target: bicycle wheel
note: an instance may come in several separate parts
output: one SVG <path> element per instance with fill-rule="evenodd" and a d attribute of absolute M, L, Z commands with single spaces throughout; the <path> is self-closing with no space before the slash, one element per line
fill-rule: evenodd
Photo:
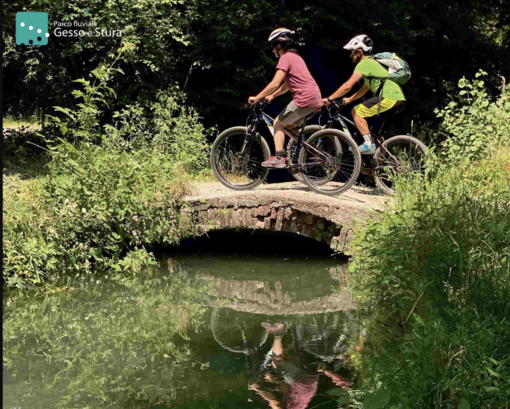
<path fill-rule="evenodd" d="M 221 347 L 231 352 L 236 353 L 250 354 L 257 351 L 266 341 L 269 333 L 260 324 L 264 317 L 263 315 L 244 313 L 233 310 L 223 307 L 214 307 L 211 317 L 211 329 L 215 340 Z"/>
<path fill-rule="evenodd" d="M 361 165 L 361 156 L 354 140 L 348 135 L 338 130 L 326 129 L 313 134 L 307 141 L 308 146 L 304 147 L 301 152 L 299 162 L 303 167 L 302 176 L 305 183 L 313 190 L 319 193 L 330 195 L 340 194 L 348 190 L 355 182 L 359 176 Z"/>
<path fill-rule="evenodd" d="M 323 127 L 316 125 L 309 125 L 304 128 L 303 133 L 303 140 L 307 140 L 311 135 L 323 129 Z M 291 137 L 287 145 L 287 155 L 288 163 L 290 163 L 293 152 L 297 142 L 297 141 Z M 292 173 L 293 177 L 299 182 L 303 182 L 303 177 L 302 179 L 301 173 Z M 297 157 L 299 158 L 299 152 Z"/>
<path fill-rule="evenodd" d="M 211 166 L 214 174 L 223 185 L 234 190 L 246 190 L 253 189 L 264 181 L 267 176 L 269 169 L 262 167 L 261 163 L 270 158 L 270 150 L 268 145 L 264 138 L 257 134 L 247 136 L 247 127 L 235 127 L 226 130 L 219 135 L 213 144 L 210 157 Z"/>
<path fill-rule="evenodd" d="M 374 172 L 374 178 L 377 186 L 386 194 L 392 194 L 395 192 L 394 188 L 395 180 L 400 177 L 405 176 L 411 176 L 417 174 L 425 175 L 425 155 L 427 148 L 422 142 L 413 137 L 405 135 L 400 135 L 387 139 L 376 152 L 374 156 L 374 160 L 376 164 L 376 168 Z"/>

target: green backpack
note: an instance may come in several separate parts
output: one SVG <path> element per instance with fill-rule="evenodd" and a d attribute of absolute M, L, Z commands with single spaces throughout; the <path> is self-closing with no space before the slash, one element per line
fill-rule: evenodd
<path fill-rule="evenodd" d="M 368 58 L 373 58 L 388 69 L 388 79 L 400 85 L 403 85 L 408 82 L 411 77 L 411 72 L 409 64 L 394 53 L 385 52 L 375 54 Z"/>

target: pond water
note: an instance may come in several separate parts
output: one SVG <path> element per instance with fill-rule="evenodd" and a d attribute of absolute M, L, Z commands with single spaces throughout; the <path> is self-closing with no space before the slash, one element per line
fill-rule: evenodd
<path fill-rule="evenodd" d="M 194 251 L 165 253 L 158 256 L 160 267 L 142 276 L 127 273 L 93 277 L 75 277 L 53 294 L 18 297 L 3 309 L 4 333 L 3 408 L 314 408 L 336 408 L 339 395 L 350 390 L 351 376 L 344 357 L 359 338 L 355 320 L 355 306 L 345 287 L 346 261 L 324 256 L 253 254 Z M 326 394 L 333 389 L 337 389 L 337 397 Z"/>

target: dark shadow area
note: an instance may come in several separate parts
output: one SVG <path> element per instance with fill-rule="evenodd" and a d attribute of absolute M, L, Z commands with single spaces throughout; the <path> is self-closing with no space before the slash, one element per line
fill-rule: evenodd
<path fill-rule="evenodd" d="M 212 231 L 199 237 L 183 239 L 179 246 L 172 246 L 155 249 L 158 253 L 162 252 L 183 253 L 194 253 L 198 252 L 203 253 L 238 254 L 269 255 L 280 255 L 278 256 L 290 255 L 294 258 L 302 257 L 309 258 L 313 257 L 320 258 L 331 256 L 332 259 L 347 260 L 347 256 L 339 255 L 333 256 L 333 250 L 326 243 L 292 233 L 286 232 L 277 232 L 266 230 L 243 229 L 229 229 Z"/>

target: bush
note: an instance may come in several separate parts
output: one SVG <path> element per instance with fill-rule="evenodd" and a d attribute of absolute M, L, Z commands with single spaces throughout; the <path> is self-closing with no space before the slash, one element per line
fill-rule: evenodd
<path fill-rule="evenodd" d="M 137 150 L 151 147 L 162 153 L 167 154 L 171 161 L 182 165 L 188 173 L 194 174 L 204 169 L 208 164 L 208 156 L 209 148 L 205 139 L 205 130 L 199 121 L 198 114 L 192 109 L 185 106 L 183 97 L 168 91 L 158 93 L 158 101 L 150 103 L 146 109 L 138 103 L 127 107 L 119 112 L 115 112 L 113 116 L 115 122 L 115 126 L 109 125 L 105 126 L 104 146 L 128 150 Z"/>
<path fill-rule="evenodd" d="M 49 174 L 29 185 L 13 180 L 18 185 L 6 193 L 6 215 L 4 223 L 4 285 L 11 287 L 26 287 L 72 272 L 91 271 L 93 265 L 99 269 L 132 270 L 136 272 L 154 261 L 146 249 L 155 242 L 177 244 L 181 237 L 192 232 L 192 227 L 182 227 L 181 210 L 185 206 L 180 199 L 186 192 L 186 179 L 188 174 L 196 174 L 206 166 L 208 149 L 203 128 L 195 111 L 181 105 L 183 99 L 168 92 L 160 93 L 158 101 L 150 104 L 148 109 L 136 104 L 114 114 L 115 124 L 102 126 L 98 118 L 108 116 L 108 99 L 116 96 L 108 84 L 112 76 L 123 71 L 112 68 L 123 52 L 122 48 L 111 66 L 101 66 L 92 72 L 93 81 L 79 80 L 83 85 L 83 91 L 73 91 L 74 96 L 80 101 L 75 110 L 55 107 L 64 117 L 50 117 L 50 122 L 42 132 L 52 159 L 48 166 Z"/>
<path fill-rule="evenodd" d="M 186 191 L 182 175 L 177 177 L 175 172 L 181 172 L 165 153 L 143 150 L 131 153 L 94 146 L 76 148 L 67 143 L 55 150 L 55 160 L 51 163 L 50 175 L 33 183 L 34 190 L 29 188 L 20 192 L 13 190 L 6 194 L 6 214 L 4 222 L 4 282 L 9 286 L 22 287 L 60 276 L 69 272 L 90 271 L 94 263 L 100 269 L 112 267 L 118 270 L 125 270 L 129 267 L 140 267 L 150 262 L 151 258 L 146 252 L 136 253 L 123 260 L 121 256 L 129 249 L 139 250 L 154 243 L 177 243 L 181 236 L 188 233 L 188 228 L 182 228 L 180 212 L 183 206 L 179 199 Z"/>
<path fill-rule="evenodd" d="M 503 80 L 503 93 L 495 102 L 491 102 L 484 82 L 481 78 L 488 74 L 481 70 L 476 76 L 476 80 L 472 82 L 464 78 L 460 80 L 458 85 L 460 90 L 457 100 L 449 103 L 447 107 L 441 110 L 436 109 L 437 116 L 443 119 L 442 128 L 446 135 L 446 139 L 443 145 L 447 158 L 451 160 L 466 157 L 472 160 L 484 156 L 491 147 L 496 148 L 501 145 L 510 147 L 510 90 L 505 90 L 505 81 Z"/>
<path fill-rule="evenodd" d="M 366 334 L 365 345 L 356 361 L 366 388 L 389 391 L 390 407 L 415 408 L 443 407 L 447 408 L 502 407 L 510 401 L 510 363 L 508 356 L 510 341 L 510 328 L 507 323 L 510 312 L 510 147 L 508 94 L 504 94 L 496 103 L 476 105 L 481 112 L 470 113 L 470 109 L 446 112 L 444 127 L 453 131 L 446 144 L 447 162 L 441 154 L 435 166 L 434 177 L 427 180 L 402 180 L 397 183 L 398 193 L 393 204 L 362 228 L 353 246 L 352 287 L 366 316 Z"/>

